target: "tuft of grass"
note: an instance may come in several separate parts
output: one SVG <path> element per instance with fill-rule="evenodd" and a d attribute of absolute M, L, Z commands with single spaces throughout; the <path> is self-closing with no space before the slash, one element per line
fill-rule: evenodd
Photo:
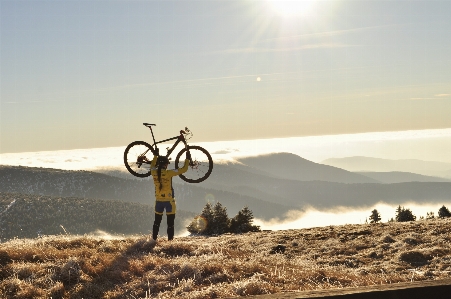
<path fill-rule="evenodd" d="M 365 286 L 424 280 L 442 279 L 451 277 L 450 239 L 451 221 L 447 219 L 438 219 L 434 221 L 420 221 L 405 223 L 373 224 L 335 226 L 283 231 L 270 231 L 212 237 L 199 236 L 178 238 L 172 241 L 162 239 L 152 242 L 143 237 L 104 239 L 100 237 L 63 236 L 13 240 L 0 244 L 0 298 L 181 298 L 196 299 L 234 297 L 304 290 Z"/>

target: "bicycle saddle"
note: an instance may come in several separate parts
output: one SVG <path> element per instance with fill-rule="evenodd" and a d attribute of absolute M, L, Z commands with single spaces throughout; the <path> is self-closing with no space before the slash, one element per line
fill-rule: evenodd
<path fill-rule="evenodd" d="M 155 126 L 156 126 L 156 124 L 144 123 L 142 124 L 146 126 L 146 127 Z"/>

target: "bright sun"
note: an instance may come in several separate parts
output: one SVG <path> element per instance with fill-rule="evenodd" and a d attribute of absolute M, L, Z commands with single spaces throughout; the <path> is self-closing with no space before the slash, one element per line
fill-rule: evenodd
<path fill-rule="evenodd" d="M 268 0 L 269 3 L 276 12 L 280 15 L 285 17 L 298 16 L 309 16 L 312 12 L 312 8 L 314 5 L 315 0 Z"/>

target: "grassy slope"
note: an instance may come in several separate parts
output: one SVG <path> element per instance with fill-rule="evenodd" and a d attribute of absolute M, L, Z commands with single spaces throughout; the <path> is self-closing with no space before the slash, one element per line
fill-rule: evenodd
<path fill-rule="evenodd" d="M 15 240 L 0 244 L 0 298 L 128 298 L 213 298 L 325 288 L 354 287 L 412 281 L 448 278 L 451 272 L 450 244 L 451 220 L 435 220 L 403 223 L 388 223 L 372 225 L 349 225 L 295 230 L 252 233 L 240 235 L 224 235 L 217 237 L 183 237 L 170 242 L 162 238 L 155 245 L 142 238 L 108 239 L 63 236 L 29 240 Z M 277 245 L 284 248 L 284 252 L 273 253 Z"/>

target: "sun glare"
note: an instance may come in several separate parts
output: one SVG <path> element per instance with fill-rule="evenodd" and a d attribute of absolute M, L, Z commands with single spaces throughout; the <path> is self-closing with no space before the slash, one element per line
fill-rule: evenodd
<path fill-rule="evenodd" d="M 268 0 L 269 3 L 274 11 L 278 14 L 284 17 L 309 16 L 312 12 L 312 9 L 314 5 L 315 0 Z"/>

